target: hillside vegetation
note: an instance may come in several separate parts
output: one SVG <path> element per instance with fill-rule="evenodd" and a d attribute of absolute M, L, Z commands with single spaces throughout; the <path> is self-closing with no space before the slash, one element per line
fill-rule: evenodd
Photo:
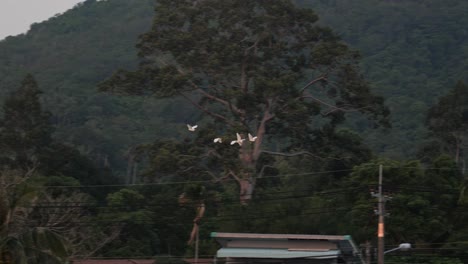
<path fill-rule="evenodd" d="M 152 0 L 126 1 L 113 0 L 97 2 L 88 0 L 69 11 L 39 24 L 34 24 L 27 34 L 5 39 L 0 44 L 0 93 L 4 95 L 16 85 L 26 73 L 34 74 L 45 93 L 43 97 L 47 108 L 54 114 L 59 130 L 57 136 L 68 142 L 81 146 L 84 151 L 91 153 L 120 153 L 130 145 L 151 141 L 155 138 L 177 135 L 177 125 L 171 126 L 172 121 L 183 122 L 196 114 L 190 109 L 178 109 L 177 114 L 171 109 L 171 100 L 154 101 L 150 99 L 122 99 L 97 93 L 96 85 L 118 68 L 132 69 L 137 62 L 135 45 L 139 35 L 149 29 L 154 12 Z M 390 157 L 413 157 L 426 132 L 424 125 L 426 111 L 459 80 L 466 80 L 468 60 L 468 32 L 465 26 L 468 22 L 465 14 L 468 4 L 464 1 L 451 1 L 442 3 L 438 0 L 424 1 L 379 1 L 375 0 L 337 1 L 295 1 L 301 6 L 312 8 L 319 16 L 322 24 L 330 26 L 352 47 L 362 54 L 363 75 L 370 81 L 374 91 L 384 97 L 392 113 L 392 131 L 381 132 L 369 130 L 367 125 L 351 124 L 363 134 L 367 143 L 377 152 Z M 110 139 L 107 134 L 114 134 Z"/>
<path fill-rule="evenodd" d="M 0 41 L 0 200 L 0 262 L 8 263 L 13 256 L 26 263 L 41 263 L 41 255 L 24 249 L 38 244 L 29 238 L 39 232 L 52 243 L 43 246 L 44 258 L 55 261 L 82 256 L 121 257 L 164 256 L 194 256 L 194 233 L 200 228 L 200 254 L 213 255 L 217 246 L 209 237 L 210 231 L 334 234 L 350 234 L 358 243 L 375 242 L 376 218 L 374 214 L 375 197 L 370 194 L 376 189 L 379 165 L 383 165 L 385 195 L 394 197 L 387 205 L 392 216 L 387 219 L 387 244 L 412 243 L 422 251 L 453 259 L 418 259 L 423 263 L 461 263 L 468 249 L 466 160 L 468 111 L 468 2 L 463 0 L 347 0 L 289 1 L 208 0 L 194 7 L 189 0 L 158 0 L 162 8 L 156 13 L 154 0 L 87 0 L 64 13 L 32 26 L 27 33 Z M 195 131 L 187 131 L 187 123 L 200 125 Z M 409 256 L 400 262 L 417 262 Z"/>

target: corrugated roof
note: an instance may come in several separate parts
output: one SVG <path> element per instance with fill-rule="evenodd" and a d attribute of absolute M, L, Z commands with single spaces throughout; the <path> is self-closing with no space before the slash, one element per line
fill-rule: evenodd
<path fill-rule="evenodd" d="M 247 233 L 232 233 L 214 232 L 210 235 L 217 240 L 223 247 L 218 252 L 217 257 L 255 258 L 325 258 L 359 258 L 358 263 L 364 263 L 359 254 L 359 250 L 349 235 L 319 235 L 297 234 L 269 234 Z M 333 243 L 334 247 L 327 246 L 314 248 L 314 245 L 300 244 L 309 242 L 307 241 L 321 243 Z"/>
<path fill-rule="evenodd" d="M 287 259 L 300 258 L 323 259 L 330 259 L 339 257 L 340 252 L 339 250 L 321 251 L 289 251 L 285 249 L 263 249 L 241 248 L 222 248 L 217 251 L 217 257 L 222 258 L 228 257 L 235 258 L 253 258 L 276 259 Z"/>
<path fill-rule="evenodd" d="M 247 238 L 258 239 L 256 238 L 263 239 L 301 239 L 322 240 L 349 240 L 349 236 L 337 235 L 314 235 L 292 234 L 268 234 L 246 233 L 232 233 L 212 232 L 210 237 L 217 238 Z"/>
<path fill-rule="evenodd" d="M 73 260 L 72 263 L 75 264 L 152 264 L 156 263 L 155 260 L 151 260 L 133 259 L 86 259 L 84 260 Z"/>

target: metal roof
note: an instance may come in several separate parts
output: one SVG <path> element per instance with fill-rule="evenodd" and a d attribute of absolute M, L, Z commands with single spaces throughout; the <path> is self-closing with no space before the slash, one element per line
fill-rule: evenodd
<path fill-rule="evenodd" d="M 217 251 L 217 257 L 238 258 L 289 259 L 302 259 L 306 258 L 313 259 L 329 259 L 338 258 L 353 259 L 353 263 L 364 263 L 359 253 L 358 247 L 354 243 L 350 235 L 320 235 L 298 234 L 270 234 L 248 233 L 232 233 L 214 232 L 210 235 L 217 240 L 223 247 Z M 328 246 L 314 248 L 313 244 L 307 245 L 308 241 L 322 243 L 332 243 L 334 247 Z"/>
<path fill-rule="evenodd" d="M 212 232 L 210 237 L 217 238 L 242 238 L 265 239 L 295 239 L 318 240 L 332 240 L 336 241 L 341 240 L 350 240 L 350 236 L 344 235 L 314 235 L 292 234 L 269 234 L 247 233 L 230 233 L 216 232 Z"/>
<path fill-rule="evenodd" d="M 132 259 L 85 259 L 81 260 L 72 260 L 72 264 L 154 264 L 156 260 Z"/>
<path fill-rule="evenodd" d="M 286 249 L 263 249 L 241 248 L 220 248 L 217 253 L 217 257 L 224 258 L 224 257 L 239 258 L 257 258 L 280 259 L 307 258 L 318 259 L 328 259 L 337 258 L 340 254 L 339 250 L 321 251 L 290 251 Z"/>

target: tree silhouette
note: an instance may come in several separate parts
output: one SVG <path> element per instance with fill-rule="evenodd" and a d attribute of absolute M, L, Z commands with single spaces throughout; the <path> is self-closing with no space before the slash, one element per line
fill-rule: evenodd
<path fill-rule="evenodd" d="M 37 83 L 32 75 L 28 74 L 22 82 L 19 88 L 11 93 L 9 97 L 5 100 L 3 107 L 3 117 L 0 121 L 0 148 L 2 151 L 1 158 L 4 164 L 12 168 L 29 169 L 36 167 L 40 157 L 48 147 L 52 141 L 51 136 L 53 129 L 49 120 L 50 114 L 42 109 L 39 99 L 41 92 L 38 88 Z"/>

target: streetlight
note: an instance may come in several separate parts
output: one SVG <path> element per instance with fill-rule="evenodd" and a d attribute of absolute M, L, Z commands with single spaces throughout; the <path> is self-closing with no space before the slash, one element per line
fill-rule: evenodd
<path fill-rule="evenodd" d="M 385 251 L 384 254 L 398 250 L 406 251 L 407 250 L 411 249 L 411 244 L 409 243 L 403 243 L 399 245 L 399 247 Z"/>

